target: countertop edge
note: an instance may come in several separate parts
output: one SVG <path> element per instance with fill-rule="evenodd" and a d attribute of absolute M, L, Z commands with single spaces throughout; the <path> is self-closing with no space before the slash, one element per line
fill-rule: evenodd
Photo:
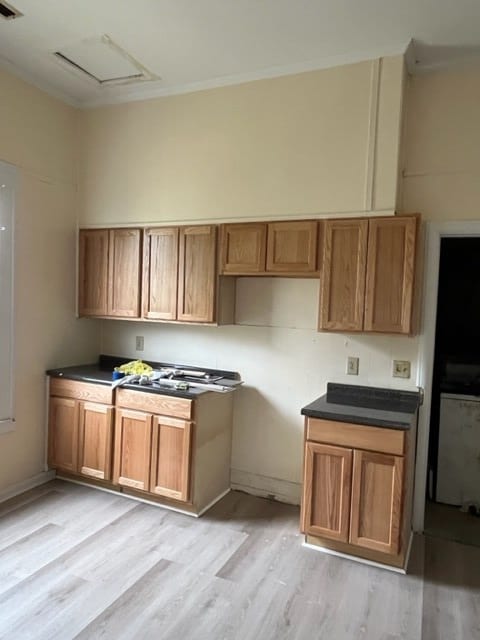
<path fill-rule="evenodd" d="M 412 416 L 412 420 L 408 423 L 392 420 L 387 421 L 374 417 L 373 418 L 355 415 L 350 415 L 317 411 L 306 411 L 302 410 L 301 414 L 308 417 L 346 423 L 362 425 L 363 426 L 371 426 L 390 429 L 407 431 L 412 428 L 412 422 L 416 412 Z"/>
<path fill-rule="evenodd" d="M 182 398 L 190 400 L 194 400 L 210 391 L 205 389 L 199 389 L 194 393 L 189 392 L 166 387 L 164 389 L 152 388 L 147 385 L 143 386 L 135 385 L 127 383 L 119 388 L 159 395 Z M 112 380 L 103 380 L 99 378 L 84 376 L 80 374 L 62 372 L 61 369 L 52 369 L 46 371 L 46 375 L 53 378 L 72 380 L 78 382 L 84 382 L 90 384 L 96 384 L 109 387 L 112 385 Z"/>

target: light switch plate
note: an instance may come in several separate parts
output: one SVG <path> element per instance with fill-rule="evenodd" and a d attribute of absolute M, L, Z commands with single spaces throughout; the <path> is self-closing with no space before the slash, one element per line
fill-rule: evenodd
<path fill-rule="evenodd" d="M 410 378 L 411 372 L 411 365 L 410 361 L 394 360 L 393 361 L 392 377 L 405 378 Z"/>
<path fill-rule="evenodd" d="M 347 364 L 346 373 L 349 375 L 358 375 L 359 371 L 359 358 L 357 357 L 351 357 L 350 355 L 347 359 Z"/>
<path fill-rule="evenodd" d="M 136 350 L 139 351 L 143 351 L 144 349 L 144 337 L 142 336 L 136 336 L 135 341 L 136 339 Z"/>

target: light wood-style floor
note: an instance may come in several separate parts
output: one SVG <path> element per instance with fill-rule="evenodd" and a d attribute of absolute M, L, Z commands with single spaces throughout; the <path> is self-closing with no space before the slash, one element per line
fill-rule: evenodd
<path fill-rule="evenodd" d="M 404 576 L 327 555 L 301 546 L 302 538 L 298 532 L 298 509 L 233 491 L 200 520 L 81 486 L 55 481 L 0 505 L 0 639 L 5 640 L 104 639 L 113 640 L 298 640 L 478 640 L 480 636 L 480 549 L 426 537 L 415 539 L 410 575 Z"/>

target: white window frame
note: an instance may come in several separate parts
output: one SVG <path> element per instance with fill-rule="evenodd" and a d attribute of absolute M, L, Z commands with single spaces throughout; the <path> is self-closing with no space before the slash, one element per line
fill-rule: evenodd
<path fill-rule="evenodd" d="M 15 427 L 14 406 L 14 228 L 15 192 L 17 177 L 17 169 L 12 165 L 0 161 L 0 268 L 5 277 L 0 279 L 0 341 L 5 341 L 6 345 L 5 351 L 0 350 L 0 369 L 2 373 L 2 383 L 6 398 L 0 404 L 0 434 L 13 431 Z"/>

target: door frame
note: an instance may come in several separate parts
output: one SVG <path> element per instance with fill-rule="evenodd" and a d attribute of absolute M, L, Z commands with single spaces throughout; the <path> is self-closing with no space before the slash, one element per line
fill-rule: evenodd
<path fill-rule="evenodd" d="M 425 230 L 425 260 L 424 267 L 422 328 L 419 339 L 417 385 L 424 388 L 424 400 L 419 412 L 413 514 L 413 529 L 417 532 L 423 532 L 424 528 L 427 479 L 428 457 L 433 371 L 435 349 L 437 304 L 439 277 L 441 239 L 451 237 L 480 237 L 480 221 L 471 220 L 454 222 L 427 222 Z"/>

